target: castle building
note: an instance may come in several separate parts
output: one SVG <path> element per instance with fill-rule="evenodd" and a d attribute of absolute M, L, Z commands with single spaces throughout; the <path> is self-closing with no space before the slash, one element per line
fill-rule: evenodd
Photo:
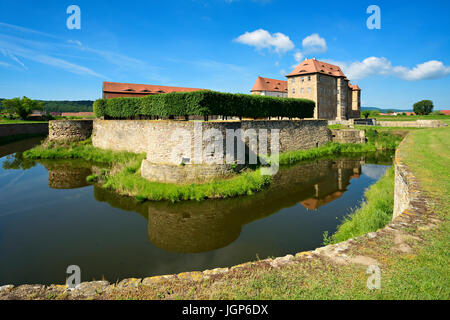
<path fill-rule="evenodd" d="M 314 119 L 344 120 L 354 118 L 360 118 L 361 99 L 361 89 L 356 85 L 352 85 L 339 66 L 334 65 L 317 60 L 315 58 L 306 60 L 301 63 L 290 73 L 285 76 L 289 79 L 285 81 L 258 77 L 251 94 L 260 94 L 263 92 L 275 92 L 268 89 L 274 89 L 272 83 L 283 83 L 287 82 L 287 97 L 292 98 L 304 98 L 312 100 L 317 104 L 314 113 Z"/>
<path fill-rule="evenodd" d="M 251 94 L 260 95 L 279 97 L 288 97 L 287 81 L 272 79 L 268 78 L 258 77 L 251 91 Z"/>

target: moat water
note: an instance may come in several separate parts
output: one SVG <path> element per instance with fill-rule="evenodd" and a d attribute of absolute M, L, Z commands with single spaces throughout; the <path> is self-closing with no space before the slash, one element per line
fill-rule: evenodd
<path fill-rule="evenodd" d="M 363 201 L 365 189 L 380 179 L 392 162 L 392 154 L 381 154 L 333 159 L 322 159 L 281 169 L 268 189 L 250 196 L 231 199 L 173 203 L 161 202 L 136 203 L 132 198 L 121 197 L 107 190 L 88 184 L 85 179 L 91 172 L 91 165 L 82 161 L 49 161 L 37 162 L 22 159 L 21 153 L 39 143 L 39 139 L 35 138 L 0 146 L 0 285 L 65 283 L 67 266 L 80 265 L 82 281 L 106 279 L 112 282 L 132 277 L 143 277 L 232 266 L 248 261 L 286 255 L 322 246 L 324 232 L 333 233 L 346 215 Z"/>

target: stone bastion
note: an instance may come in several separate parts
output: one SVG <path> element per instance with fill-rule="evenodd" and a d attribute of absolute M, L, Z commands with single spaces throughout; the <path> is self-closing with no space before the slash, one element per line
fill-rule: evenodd
<path fill-rule="evenodd" d="M 146 153 L 148 158 L 143 161 L 141 168 L 141 175 L 148 180 L 173 183 L 183 183 L 204 182 L 217 178 L 226 178 L 241 170 L 249 164 L 253 164 L 258 155 L 269 155 L 277 150 L 281 152 L 314 148 L 325 144 L 333 139 L 326 120 L 297 120 L 209 121 L 140 120 L 102 120 L 96 119 L 93 124 L 92 142 L 95 147 L 120 151 L 127 151 L 137 153 Z"/>
<path fill-rule="evenodd" d="M 53 120 L 49 122 L 48 129 L 49 132 L 48 139 L 52 141 L 80 141 L 88 139 L 91 136 L 93 128 L 93 120 Z"/>

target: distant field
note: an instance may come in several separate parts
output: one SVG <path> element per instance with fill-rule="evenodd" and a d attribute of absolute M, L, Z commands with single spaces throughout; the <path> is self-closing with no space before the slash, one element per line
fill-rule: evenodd
<path fill-rule="evenodd" d="M 399 116 L 376 116 L 375 118 L 379 121 L 406 121 L 427 120 L 439 120 L 443 121 L 447 123 L 450 123 L 450 116 L 448 115 L 421 115 L 423 116 L 417 115 L 407 116 L 401 115 L 397 115 Z"/>

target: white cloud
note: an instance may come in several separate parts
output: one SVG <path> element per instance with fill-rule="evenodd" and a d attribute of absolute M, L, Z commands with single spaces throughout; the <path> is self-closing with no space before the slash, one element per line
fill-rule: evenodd
<path fill-rule="evenodd" d="M 68 40 L 67 42 L 69 43 L 78 45 L 78 46 L 82 47 L 82 43 L 78 40 Z"/>
<path fill-rule="evenodd" d="M 285 76 L 287 73 L 285 69 L 281 69 L 283 70 L 280 70 L 280 74 L 283 76 Z"/>
<path fill-rule="evenodd" d="M 400 77 L 406 80 L 413 81 L 421 80 L 434 79 L 441 78 L 450 75 L 450 67 L 445 66 L 441 61 L 432 60 L 418 65 L 412 69 L 410 69 L 400 66 L 394 68 L 394 73 Z"/>
<path fill-rule="evenodd" d="M 322 53 L 327 51 L 327 45 L 325 39 L 320 37 L 319 34 L 315 33 L 310 35 L 303 39 L 302 43 L 303 49 L 305 53 L 311 53 L 315 52 Z"/>
<path fill-rule="evenodd" d="M 53 57 L 49 55 L 40 52 L 40 51 L 23 47 L 19 45 L 15 45 L 11 43 L 2 41 L 0 37 L 0 47 L 2 47 L 2 53 L 22 65 L 26 68 L 20 61 L 17 57 L 19 57 L 44 64 L 63 69 L 72 73 L 83 75 L 88 75 L 101 78 L 106 80 L 106 77 L 102 75 L 97 73 L 90 69 L 86 67 L 72 63 L 62 59 Z"/>
<path fill-rule="evenodd" d="M 7 50 L 3 49 L 0 50 L 4 56 L 9 58 L 11 59 L 21 66 L 23 69 L 28 70 L 28 69 L 23 62 L 19 60 L 16 56 Z"/>
<path fill-rule="evenodd" d="M 297 51 L 294 55 L 294 57 L 297 63 L 299 63 L 303 60 L 304 56 L 302 53 L 303 52 Z"/>
<path fill-rule="evenodd" d="M 114 72 L 120 74 L 128 73 L 139 74 L 148 79 L 167 82 L 169 78 L 159 75 L 160 68 L 153 66 L 142 60 L 138 59 L 119 53 L 110 51 L 95 49 L 85 45 L 80 40 L 69 39 L 18 26 L 7 24 L 0 22 L 0 53 L 19 64 L 23 69 L 29 70 L 22 61 L 29 60 L 66 70 L 72 73 L 97 77 L 108 80 L 109 78 L 87 67 L 68 60 L 74 59 L 85 59 L 108 63 L 116 68 L 108 68 L 109 72 Z"/>
<path fill-rule="evenodd" d="M 308 36 L 302 40 L 302 50 L 296 50 L 298 51 L 294 54 L 294 58 L 297 64 L 303 61 L 305 57 L 306 54 L 317 52 L 318 53 L 323 53 L 327 51 L 327 45 L 325 39 L 320 37 L 319 34 L 315 33 Z M 293 65 L 292 68 L 294 68 L 298 65 Z"/>
<path fill-rule="evenodd" d="M 391 75 L 409 81 L 414 81 L 441 78 L 450 75 L 450 67 L 445 66 L 442 62 L 433 60 L 420 64 L 411 69 L 403 66 L 393 66 L 391 62 L 385 57 L 369 57 L 360 62 L 359 61 L 350 63 L 339 62 L 328 60 L 328 62 L 341 66 L 344 72 L 350 79 L 354 79 L 356 80 L 365 78 L 376 75 Z"/>
<path fill-rule="evenodd" d="M 267 30 L 259 29 L 252 32 L 247 32 L 235 39 L 235 41 L 244 44 L 255 47 L 259 49 L 267 48 L 273 50 L 278 53 L 283 53 L 293 49 L 295 47 L 293 43 L 288 36 L 281 33 L 270 34 Z"/>

